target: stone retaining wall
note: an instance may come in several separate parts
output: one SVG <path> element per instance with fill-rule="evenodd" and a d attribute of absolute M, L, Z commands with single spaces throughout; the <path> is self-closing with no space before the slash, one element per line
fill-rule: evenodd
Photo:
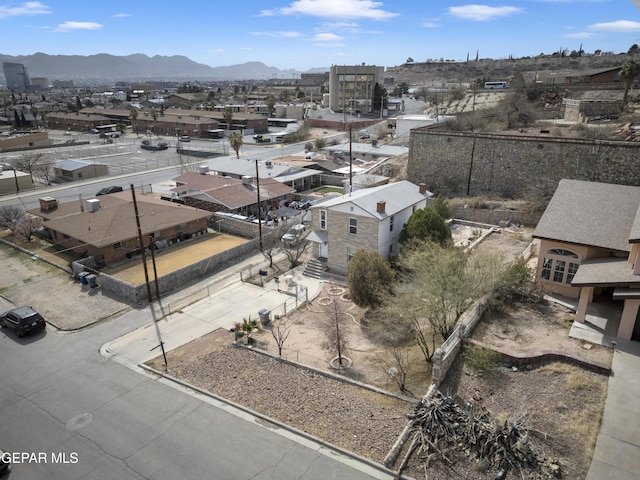
<path fill-rule="evenodd" d="M 640 154 L 640 143 L 634 142 L 555 138 L 547 136 L 533 136 L 464 132 L 445 132 L 419 128 L 411 131 L 408 167 L 408 180 L 416 184 L 426 183 L 431 191 L 459 195 L 483 195 L 491 193 L 520 197 L 532 187 L 547 189 L 552 193 L 559 181 L 564 178 L 625 185 L 640 185 L 640 164 L 637 160 Z"/>

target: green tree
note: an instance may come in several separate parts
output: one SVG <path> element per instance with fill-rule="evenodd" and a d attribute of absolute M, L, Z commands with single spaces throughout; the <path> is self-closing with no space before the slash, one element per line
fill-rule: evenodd
<path fill-rule="evenodd" d="M 236 153 L 238 160 L 239 158 L 239 151 L 243 144 L 243 137 L 240 131 L 232 131 L 228 136 L 228 140 L 231 147 Z"/>
<path fill-rule="evenodd" d="M 634 60 L 631 59 L 626 61 L 619 73 L 619 75 L 624 84 L 625 89 L 623 99 L 623 106 L 626 105 L 628 97 L 628 93 L 633 84 L 634 80 L 640 73 L 640 64 Z"/>
<path fill-rule="evenodd" d="M 233 111 L 232 107 L 228 106 L 225 106 L 222 111 L 223 117 L 227 125 L 227 130 L 231 130 L 232 121 L 233 115 Z"/>
<path fill-rule="evenodd" d="M 129 111 L 130 120 L 132 127 L 135 132 L 137 132 L 137 126 L 138 110 L 135 108 L 131 108 Z"/>
<path fill-rule="evenodd" d="M 355 253 L 348 265 L 347 272 L 347 281 L 351 294 L 353 302 L 360 307 L 371 309 L 379 307 L 389 295 L 392 295 L 394 291 L 394 273 L 389 263 L 381 257 L 379 253 L 374 251 L 360 250 Z"/>
<path fill-rule="evenodd" d="M 447 198 L 443 194 L 438 194 L 434 199 L 431 206 L 444 220 L 451 218 L 451 215 Z"/>
<path fill-rule="evenodd" d="M 276 101 L 276 100 L 274 96 L 270 94 L 266 97 L 265 101 L 268 111 L 268 113 L 271 117 Z"/>
<path fill-rule="evenodd" d="M 449 245 L 452 241 L 452 235 L 450 230 L 443 217 L 440 216 L 433 206 L 415 211 L 404 226 L 400 234 L 400 242 L 406 244 L 412 241 L 424 241 L 426 240 L 435 242 L 441 245 Z"/>
<path fill-rule="evenodd" d="M 403 304 L 411 313 L 408 318 L 426 318 L 434 332 L 446 340 L 454 330 L 461 315 L 474 301 L 491 291 L 504 270 L 504 266 L 500 258 L 492 254 L 482 253 L 467 254 L 459 248 L 446 248 L 433 242 L 421 242 L 402 254 L 398 261 L 405 276 L 403 283 L 406 287 Z"/>

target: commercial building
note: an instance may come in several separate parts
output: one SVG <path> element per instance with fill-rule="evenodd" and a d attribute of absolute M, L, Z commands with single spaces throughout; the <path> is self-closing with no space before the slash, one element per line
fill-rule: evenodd
<path fill-rule="evenodd" d="M 27 69 L 23 64 L 8 62 L 3 62 L 3 70 L 7 87 L 7 89 L 11 91 L 22 92 L 29 91 L 31 83 L 29 77 Z"/>
<path fill-rule="evenodd" d="M 334 111 L 355 114 L 363 113 L 370 114 L 379 109 L 380 105 L 374 105 L 373 101 L 376 84 L 383 86 L 384 67 L 363 64 L 354 66 L 332 66 L 329 75 L 329 108 Z"/>

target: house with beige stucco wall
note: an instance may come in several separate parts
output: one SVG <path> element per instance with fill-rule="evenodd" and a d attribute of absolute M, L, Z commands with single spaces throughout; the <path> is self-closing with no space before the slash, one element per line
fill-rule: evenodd
<path fill-rule="evenodd" d="M 377 252 L 386 259 L 399 253 L 399 237 L 402 229 L 413 212 L 431 204 L 433 195 L 424 184 L 416 185 L 408 181 L 401 181 L 376 187 L 367 188 L 325 200 L 312 206 L 311 211 L 313 229 L 306 239 L 315 244 L 315 256 L 325 264 L 329 271 L 342 275 L 346 274 L 348 262 L 358 250 L 364 249 Z"/>
<path fill-rule="evenodd" d="M 532 235 L 540 241 L 537 270 L 537 276 L 548 291 L 579 300 L 575 320 L 585 323 L 588 306 L 593 302 L 607 301 L 620 302 L 622 309 L 617 337 L 626 340 L 640 340 L 640 324 L 637 320 L 640 303 L 640 187 L 564 179 L 560 183 Z"/>

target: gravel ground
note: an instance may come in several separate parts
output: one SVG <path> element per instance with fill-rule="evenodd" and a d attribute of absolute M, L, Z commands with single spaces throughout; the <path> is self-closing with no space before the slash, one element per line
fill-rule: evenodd
<path fill-rule="evenodd" d="M 237 403 L 300 430 L 323 439 L 334 445 L 381 463 L 406 425 L 406 415 L 414 409 L 412 403 L 353 385 L 304 368 L 300 368 L 256 352 L 226 343 L 213 351 L 180 363 L 169 370 L 169 374 L 191 384 Z M 173 359 L 169 357 L 169 364 L 174 365 Z"/>

